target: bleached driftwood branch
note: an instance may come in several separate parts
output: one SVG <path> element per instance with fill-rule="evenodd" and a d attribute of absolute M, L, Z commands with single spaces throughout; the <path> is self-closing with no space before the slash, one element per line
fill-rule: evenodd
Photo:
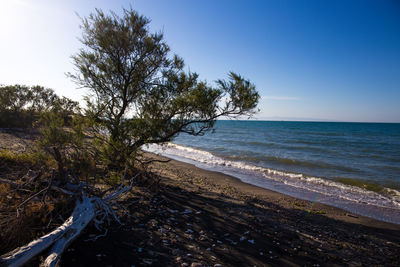
<path fill-rule="evenodd" d="M 82 202 L 78 203 L 77 206 L 72 215 L 67 221 L 70 220 L 70 224 L 68 228 L 64 230 L 62 236 L 56 241 L 51 250 L 48 256 L 43 263 L 42 266 L 56 266 L 61 258 L 61 255 L 65 249 L 81 232 L 95 216 L 95 206 L 96 198 L 88 198 L 83 194 Z"/>
<path fill-rule="evenodd" d="M 130 180 L 130 185 L 125 187 L 121 184 L 116 190 L 105 197 L 101 198 L 97 197 L 92 197 L 88 198 L 85 193 L 81 192 L 82 196 L 77 202 L 74 210 L 69 218 L 59 227 L 50 233 L 35 240 L 0 257 L 0 265 L 13 266 L 21 266 L 48 248 L 53 245 L 48 256 L 42 264 L 42 266 L 55 266 L 59 263 L 62 253 L 66 248 L 75 238 L 79 236 L 83 229 L 93 220 L 97 229 L 107 220 L 109 222 L 111 217 L 120 222 L 112 207 L 113 201 L 117 199 L 122 195 L 132 189 L 133 183 L 135 177 Z M 67 190 L 56 187 L 54 189 L 62 191 L 65 193 L 77 194 L 77 192 L 71 192 Z"/>
<path fill-rule="evenodd" d="M 54 242 L 64 235 L 76 226 L 76 223 L 78 223 L 84 218 L 89 217 L 85 215 L 92 209 L 90 200 L 84 196 L 82 201 L 78 201 L 74 210 L 71 216 L 60 226 L 52 232 L 33 241 L 28 244 L 14 250 L 4 255 L 0 258 L 0 262 L 9 266 L 21 266 L 44 250 L 51 246 Z"/>

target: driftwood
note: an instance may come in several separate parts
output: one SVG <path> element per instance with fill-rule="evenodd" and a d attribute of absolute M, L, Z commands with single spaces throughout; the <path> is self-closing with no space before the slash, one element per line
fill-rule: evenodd
<path fill-rule="evenodd" d="M 71 222 L 68 229 L 65 229 L 61 238 L 58 239 L 53 246 L 49 254 L 41 266 L 56 266 L 61 258 L 61 255 L 67 246 L 75 239 L 94 217 L 96 212 L 95 207 L 96 198 L 90 199 L 83 195 L 82 201 L 76 207 L 73 214 L 69 219 Z"/>
<path fill-rule="evenodd" d="M 28 261 L 50 246 L 61 237 L 76 227 L 76 224 L 80 222 L 82 219 L 87 217 L 86 213 L 90 214 L 91 207 L 89 199 L 84 196 L 82 202 L 78 202 L 71 216 L 60 226 L 52 232 L 33 241 L 28 244 L 14 250 L 1 257 L 1 262 L 9 266 L 21 266 Z"/>
<path fill-rule="evenodd" d="M 57 190 L 67 194 L 76 195 L 80 195 L 72 214 L 63 224 L 53 231 L 27 244 L 1 256 L 0 259 L 0 265 L 13 266 L 21 266 L 45 250 L 51 247 L 49 254 L 40 266 L 57 266 L 60 260 L 62 253 L 66 248 L 75 238 L 79 236 L 83 229 L 92 221 L 94 221 L 95 227 L 99 230 L 101 225 L 105 223 L 105 221 L 110 222 L 110 218 L 114 219 L 120 223 L 120 222 L 112 207 L 116 200 L 125 193 L 131 190 L 133 183 L 135 177 L 130 180 L 130 186 L 123 186 L 126 172 L 125 171 L 123 182 L 116 188 L 112 192 L 101 198 L 96 196 L 88 197 L 83 189 L 83 185 L 77 186 L 66 186 L 66 189 L 49 184 L 47 189 Z"/>

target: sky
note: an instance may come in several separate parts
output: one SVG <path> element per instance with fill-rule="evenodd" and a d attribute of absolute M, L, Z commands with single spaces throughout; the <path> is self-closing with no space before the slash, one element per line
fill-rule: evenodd
<path fill-rule="evenodd" d="M 11 84 L 40 85 L 54 89 L 59 94 L 81 101 L 86 91 L 78 88 L 64 73 L 74 72 L 71 58 L 82 46 L 79 41 L 81 17 L 87 16 L 97 8 L 118 13 L 130 6 L 152 20 L 150 27 L 152 31 L 163 31 L 171 50 L 184 59 L 188 70 L 199 73 L 201 79 L 213 84 L 216 79 L 226 78 L 229 71 L 237 72 L 255 84 L 261 96 L 259 105 L 260 111 L 254 118 L 262 120 L 310 120 L 376 122 L 400 122 L 400 2 L 395 0 L 312 1 L 258 0 L 235 1 L 229 0 L 137 0 L 133 1 L 121 0 L 108 1 L 104 0 L 0 0 L 0 84 L 6 85 Z"/>

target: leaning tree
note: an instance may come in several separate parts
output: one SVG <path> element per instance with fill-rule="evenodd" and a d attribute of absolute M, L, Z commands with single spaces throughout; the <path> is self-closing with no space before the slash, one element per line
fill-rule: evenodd
<path fill-rule="evenodd" d="M 118 219 L 112 207 L 120 196 L 132 188 L 133 176 L 127 186 L 124 184 L 128 161 L 133 159 L 142 145 L 152 143 L 164 143 L 174 139 L 180 132 L 195 135 L 201 135 L 213 128 L 216 118 L 227 117 L 249 116 L 255 113 L 259 97 L 254 85 L 250 81 L 230 71 L 228 80 L 218 80 L 213 87 L 205 81 L 200 81 L 197 74 L 185 71 L 183 60 L 176 55 L 171 55 L 170 50 L 161 33 L 150 33 L 149 28 L 150 20 L 131 9 L 123 11 L 123 16 L 114 13 L 106 14 L 99 10 L 82 20 L 83 35 L 81 39 L 84 46 L 72 59 L 77 71 L 69 75 L 78 85 L 88 89 L 86 115 L 91 123 L 92 128 L 90 132 L 94 138 L 93 143 L 102 144 L 100 154 L 110 168 L 126 167 L 121 185 L 96 195 L 89 190 L 98 190 L 72 177 L 57 184 L 51 179 L 47 187 L 32 196 L 51 190 L 75 196 L 78 202 L 70 218 L 52 232 L 28 244 L 0 257 L 0 264 L 20 266 L 36 255 L 51 247 L 48 257 L 44 261 L 44 266 L 55 266 L 59 261 L 61 254 L 71 241 L 93 220 L 96 227 L 100 227 L 106 218 L 111 217 Z"/>
<path fill-rule="evenodd" d="M 77 71 L 69 76 L 81 87 L 88 88 L 90 93 L 87 97 L 87 116 L 92 118 L 97 130 L 102 133 L 107 132 L 109 137 L 102 154 L 112 163 L 124 164 L 128 158 L 132 158 L 142 145 L 152 143 L 163 143 L 171 140 L 180 133 L 187 133 L 193 135 L 201 135 L 212 128 L 218 117 L 234 117 L 254 114 L 259 98 L 255 86 L 239 75 L 230 72 L 228 81 L 218 80 L 214 87 L 203 81 L 199 81 L 198 74 L 184 71 L 184 61 L 176 55 L 171 55 L 162 33 L 150 33 L 149 28 L 150 20 L 131 9 L 124 9 L 122 17 L 114 13 L 106 14 L 99 10 L 82 20 L 83 35 L 81 41 L 84 47 L 72 58 Z"/>

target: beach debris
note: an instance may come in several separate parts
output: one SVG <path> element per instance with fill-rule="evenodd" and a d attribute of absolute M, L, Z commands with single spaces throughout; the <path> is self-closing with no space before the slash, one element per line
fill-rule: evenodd
<path fill-rule="evenodd" d="M 163 234 L 167 232 L 168 232 L 168 230 L 162 227 L 161 227 L 158 229 L 159 233 L 160 231 L 162 235 Z"/>
<path fill-rule="evenodd" d="M 188 214 L 192 213 L 192 210 L 188 209 L 186 209 L 181 213 L 184 214 Z"/>
<path fill-rule="evenodd" d="M 140 253 L 144 250 L 140 247 L 138 249 L 139 254 Z"/>
<path fill-rule="evenodd" d="M 178 213 L 178 211 L 176 210 L 171 209 L 167 208 L 167 210 L 171 213 Z"/>
<path fill-rule="evenodd" d="M 214 264 L 214 267 L 223 267 L 223 265 L 219 264 Z"/>
<path fill-rule="evenodd" d="M 172 252 L 173 255 L 178 255 L 182 254 L 182 251 L 181 250 L 177 248 L 178 249 L 174 249 Z"/>
<path fill-rule="evenodd" d="M 219 240 L 217 240 L 218 245 L 219 244 L 222 244 L 223 242 Z"/>
<path fill-rule="evenodd" d="M 252 240 L 248 240 L 249 243 L 254 244 L 255 242 L 253 239 Z"/>
<path fill-rule="evenodd" d="M 246 237 L 242 236 L 241 238 L 240 236 L 240 241 L 242 241 L 246 240 Z"/>
<path fill-rule="evenodd" d="M 122 224 L 112 206 L 119 206 L 116 202 L 122 196 L 133 188 L 133 182 L 139 173 L 132 177 L 128 186 L 125 186 L 126 167 L 121 184 L 113 188 L 101 197 L 88 194 L 89 190 L 96 190 L 83 182 L 79 184 L 66 180 L 62 187 L 54 183 L 55 172 L 54 169 L 52 175 L 48 182 L 48 186 L 39 192 L 45 192 L 46 195 L 49 190 L 54 190 L 73 197 L 80 196 L 76 199 L 76 203 L 71 215 L 64 223 L 49 233 L 32 241 L 27 244 L 1 256 L 0 260 L 2 265 L 17 266 L 21 266 L 42 252 L 48 250 L 48 255 L 44 259 L 41 266 L 58 266 L 62 254 L 74 239 L 78 237 L 90 222 L 93 221 L 96 228 L 100 230 L 105 222 L 110 223 L 110 219 L 113 219 L 120 224 Z M 26 203 L 39 193 L 37 193 L 26 199 L 22 204 Z"/>
<path fill-rule="evenodd" d="M 153 261 L 150 259 L 142 259 L 142 262 L 148 265 L 152 265 Z"/>
<path fill-rule="evenodd" d="M 151 219 L 148 223 L 152 226 L 154 227 L 157 226 L 158 222 L 157 220 L 153 219 Z"/>

